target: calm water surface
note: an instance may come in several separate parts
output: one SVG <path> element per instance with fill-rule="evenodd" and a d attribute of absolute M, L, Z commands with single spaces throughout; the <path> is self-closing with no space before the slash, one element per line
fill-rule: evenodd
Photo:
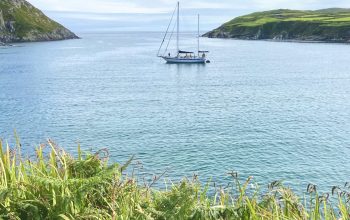
<path fill-rule="evenodd" d="M 58 42 L 24 44 L 14 47 L 0 49 L 0 137 L 13 143 L 13 129 L 17 130 L 25 150 L 31 153 L 34 146 L 43 142 L 50 137 L 63 146 L 74 152 L 79 141 L 85 149 L 100 149 L 108 146 L 115 161 L 122 162 L 132 155 L 143 162 L 145 174 L 158 174 L 168 168 L 168 177 L 174 180 L 197 173 L 204 182 L 211 177 L 223 185 L 230 180 L 225 174 L 231 170 L 235 170 L 245 177 L 252 175 L 256 181 L 264 185 L 271 181 L 281 179 L 298 190 L 304 190 L 309 182 L 316 183 L 322 188 L 328 190 L 333 185 L 340 185 L 349 180 L 350 160 L 350 45 L 335 44 L 282 43 L 209 39 L 202 39 L 203 48 L 211 51 L 210 58 L 213 63 L 206 65 L 167 65 L 155 56 L 162 37 L 161 33 L 109 33 L 80 34 L 84 39 Z M 183 49 L 189 49 L 196 41 L 190 34 L 182 38 Z"/>

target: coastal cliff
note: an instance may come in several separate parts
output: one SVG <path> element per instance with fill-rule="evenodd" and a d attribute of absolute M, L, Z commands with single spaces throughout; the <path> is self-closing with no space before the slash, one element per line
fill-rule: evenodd
<path fill-rule="evenodd" d="M 323 10 L 309 11 L 290 10 L 284 9 L 261 12 L 258 12 L 236 18 L 205 34 L 203 36 L 211 38 L 229 38 L 251 40 L 266 40 L 289 41 L 307 41 L 330 42 L 350 42 L 350 9 L 332 8 Z"/>
<path fill-rule="evenodd" d="M 78 38 L 76 35 L 58 23 L 54 21 L 49 18 L 42 12 L 26 1 L 24 0 L 0 0 L 0 45 L 5 43 L 18 42 L 50 41 L 56 40 L 73 39 Z"/>

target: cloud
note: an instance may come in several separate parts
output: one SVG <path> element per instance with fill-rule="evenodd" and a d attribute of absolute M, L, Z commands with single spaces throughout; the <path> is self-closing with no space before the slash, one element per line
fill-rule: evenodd
<path fill-rule="evenodd" d="M 275 9 L 279 8 L 298 9 L 319 9 L 326 8 L 341 7 L 346 8 L 350 7 L 350 1 L 346 0 L 336 0 L 338 1 L 330 0 L 300 0 L 296 1 L 290 0 L 258 0 L 251 0 L 253 1 L 249 1 L 251 5 L 255 7 L 256 9 L 267 10 Z"/>
<path fill-rule="evenodd" d="M 32 4 L 42 10 L 61 23 L 70 27 L 74 30 L 87 30 L 101 27 L 107 29 L 113 27 L 117 30 L 162 30 L 163 26 L 167 25 L 169 19 L 169 15 L 173 10 L 178 0 L 154 0 L 150 1 L 142 0 L 27 0 Z M 343 7 L 350 8 L 350 0 L 247 0 L 222 0 L 218 1 L 208 0 L 186 0 L 181 3 L 181 17 L 184 30 L 193 30 L 196 20 L 195 16 L 199 13 L 202 18 L 202 25 L 204 30 L 209 30 L 237 16 L 257 11 L 277 9 L 281 8 L 298 9 L 318 9 L 334 7 Z"/>
<path fill-rule="evenodd" d="M 154 0 L 150 1 L 140 0 L 132 0 L 128 1 L 116 0 L 29 0 L 30 4 L 31 3 L 42 10 L 49 11 L 77 12 L 104 13 L 151 13 L 149 14 L 158 13 L 165 13 L 171 11 L 176 5 L 176 1 L 170 0 Z M 185 9 L 198 8 L 198 9 L 205 8 L 209 8 L 216 9 L 225 8 L 228 6 L 227 3 L 217 3 L 206 0 L 202 1 L 195 0 L 191 0 L 181 5 L 181 8 Z"/>
<path fill-rule="evenodd" d="M 58 11 L 70 11 L 102 13 L 163 13 L 171 11 L 176 4 L 177 0 L 154 0 L 150 1 L 142 0 L 28 0 L 33 4 L 43 10 Z M 336 0 L 338 1 L 330 0 L 223 0 L 219 1 L 205 0 L 186 0 L 180 5 L 184 9 L 195 9 L 193 8 L 201 9 L 205 8 L 210 9 L 233 9 L 240 10 L 244 9 L 259 10 L 266 10 L 280 8 L 305 9 L 315 9 L 333 7 L 350 7 L 350 0 Z"/>
<path fill-rule="evenodd" d="M 155 13 L 159 12 L 159 13 L 167 11 L 166 6 L 162 8 L 162 4 L 157 6 L 151 6 L 154 4 L 147 4 L 147 6 L 142 6 L 139 1 L 131 1 L 109 0 L 30 0 L 30 2 L 37 7 L 43 10 L 52 11 L 75 12 L 80 12 L 103 13 Z"/>

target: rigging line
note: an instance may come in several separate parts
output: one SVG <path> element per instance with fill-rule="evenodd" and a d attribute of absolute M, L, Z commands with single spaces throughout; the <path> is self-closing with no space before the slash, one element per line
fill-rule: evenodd
<path fill-rule="evenodd" d="M 172 36 L 173 36 L 176 25 L 176 23 L 174 23 L 173 28 L 171 34 L 169 38 L 169 40 L 165 49 L 163 56 L 165 55 L 169 46 Z"/>
<path fill-rule="evenodd" d="M 164 36 L 161 44 L 158 51 L 157 56 L 159 56 L 159 53 L 163 45 L 167 35 L 169 28 L 170 27 L 174 17 L 177 7 L 176 7 L 173 12 L 170 22 L 168 25 L 167 29 Z"/>

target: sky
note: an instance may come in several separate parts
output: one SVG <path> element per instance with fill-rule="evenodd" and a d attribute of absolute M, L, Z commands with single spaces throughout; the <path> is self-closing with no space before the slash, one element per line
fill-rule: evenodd
<path fill-rule="evenodd" d="M 177 0 L 29 0 L 29 2 L 46 13 L 48 15 L 69 28 L 79 32 L 109 29 L 118 31 L 122 30 L 129 31 L 162 31 L 167 25 L 171 14 L 176 4 Z M 201 24 L 203 30 L 210 30 L 235 17 L 257 11 L 277 9 L 281 8 L 309 10 L 335 7 L 350 8 L 350 0 L 219 0 L 183 0 L 181 3 L 181 17 L 183 25 L 181 30 L 191 30 L 195 29 L 196 14 L 201 14 Z"/>

